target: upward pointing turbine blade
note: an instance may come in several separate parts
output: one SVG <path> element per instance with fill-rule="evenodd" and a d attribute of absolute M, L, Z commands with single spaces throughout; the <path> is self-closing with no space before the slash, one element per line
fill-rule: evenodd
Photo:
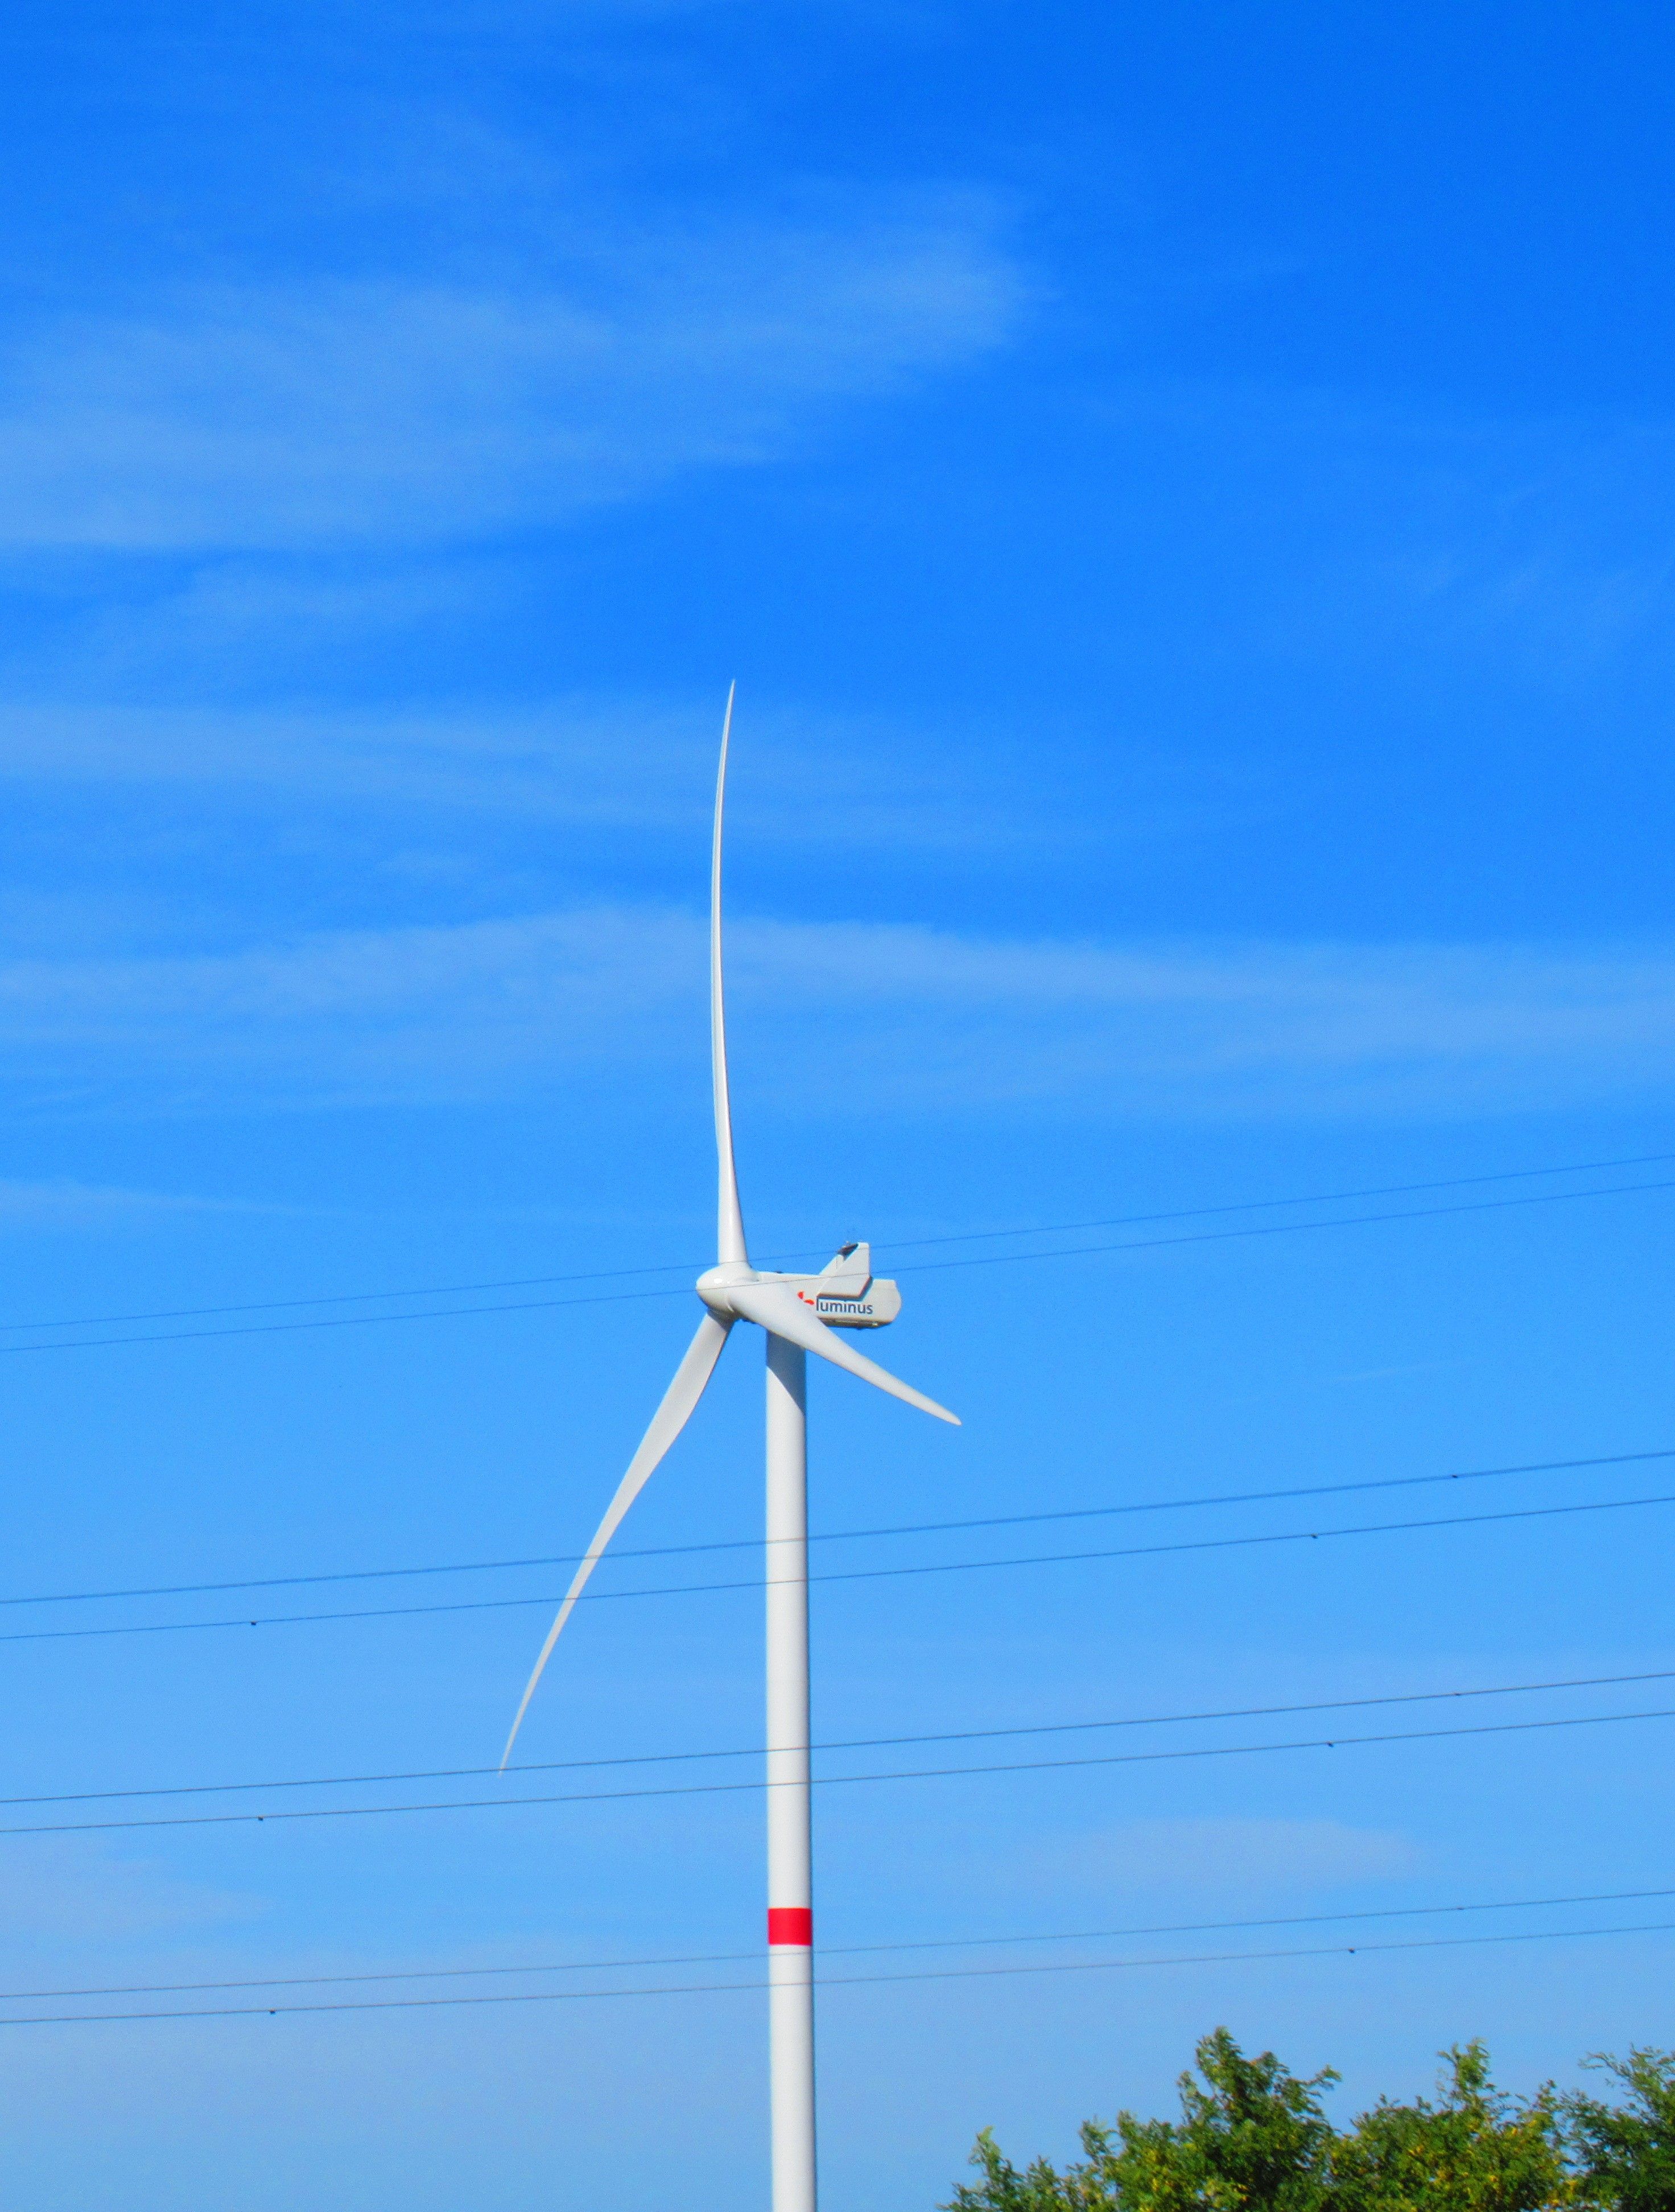
<path fill-rule="evenodd" d="M 725 1297 L 740 1316 L 824 1358 L 892 1395 L 951 1425 L 961 1425 L 957 1416 L 897 1378 L 854 1349 L 838 1333 L 828 1328 L 790 1286 L 783 1283 L 757 1282 L 729 1286 Z"/>
<path fill-rule="evenodd" d="M 707 1312 L 575 1575 L 540 1653 L 517 1711 L 500 1765 L 503 1771 L 536 1688 L 565 1625 L 598 1561 L 641 1490 L 686 1425 L 706 1389 L 733 1323 Z"/>
<path fill-rule="evenodd" d="M 722 853 L 724 799 L 731 727 L 737 683 L 730 685 L 724 721 L 713 817 L 710 934 L 713 1082 L 719 1176 L 718 1263 L 748 1262 L 733 1150 L 725 1022 L 722 946 Z"/>

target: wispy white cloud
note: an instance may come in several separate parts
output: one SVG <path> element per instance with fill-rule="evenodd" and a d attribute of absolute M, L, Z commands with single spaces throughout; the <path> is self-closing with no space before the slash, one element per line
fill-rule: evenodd
<path fill-rule="evenodd" d="M 749 1096 L 771 1095 L 799 1111 L 843 1110 L 857 1090 L 886 1110 L 1127 1115 L 1447 1115 L 1654 1093 L 1675 1082 L 1675 954 L 1666 951 L 1464 946 L 1241 945 L 1162 947 L 987 941 L 906 927 L 744 921 L 729 934 L 738 1079 Z M 187 1104 L 251 1097 L 303 1102 L 516 1098 L 647 1069 L 702 1065 L 703 928 L 695 915 L 620 906 L 464 925 L 328 934 L 215 956 L 17 959 L 0 968 L 0 1067 L 11 1088 L 56 1096 L 144 1096 Z"/>
<path fill-rule="evenodd" d="M 464 842 L 496 823 L 658 832 L 677 828 L 701 854 L 711 805 L 722 692 L 703 701 L 579 696 L 533 706 L 448 702 L 428 711 L 69 704 L 0 701 L 0 780 L 75 790 L 149 786 L 185 795 L 205 810 L 203 836 L 220 836 L 219 802 L 258 795 L 276 823 L 285 812 L 350 811 L 363 835 L 381 834 L 398 850 L 415 812 L 442 816 Z M 1018 856 L 1084 842 L 1140 839 L 1227 811 L 1229 780 L 1199 771 L 1191 788 L 1180 767 L 1138 753 L 1121 787 L 1116 819 L 1067 803 L 1065 769 L 1033 757 L 1020 763 L 995 726 L 925 732 L 882 714 L 854 716 L 745 696 L 751 763 L 730 794 L 731 817 L 747 838 L 791 842 Z"/>
<path fill-rule="evenodd" d="M 877 393 L 969 359 L 1004 340 L 1017 316 L 1023 289 L 983 203 L 952 197 L 889 215 L 703 234 L 579 233 L 564 276 L 490 288 L 389 277 L 178 289 L 126 310 L 65 319 L 15 337 L 0 362 L 0 545 L 155 550 L 300 548 L 454 538 L 547 522 L 652 487 L 694 466 L 757 465 L 792 447 L 832 404 Z"/>
<path fill-rule="evenodd" d="M 0 1891 L 0 1933 L 10 1955 L 49 1948 L 73 1954 L 89 1945 L 197 1936 L 252 1913 L 252 1901 L 196 1884 L 161 1865 L 60 1839 L 15 1839 L 7 1881 Z"/>
<path fill-rule="evenodd" d="M 11 1231 L 37 1231 L 50 1229 L 102 1231 L 123 1227 L 137 1227 L 179 1214 L 250 1211 L 243 1203 L 57 1180 L 46 1182 L 0 1181 L 0 1233 Z"/>
<path fill-rule="evenodd" d="M 459 808 L 589 823 L 686 822 L 693 810 L 673 793 L 684 782 L 701 812 L 705 783 L 698 757 L 713 751 L 713 730 L 680 709 L 651 702 L 610 705 L 574 700 L 546 710 L 455 706 L 429 713 L 15 703 L 0 704 L 0 777 L 51 785 L 214 787 L 302 796 L 317 805 L 358 804 L 372 797 L 397 805 Z"/>
<path fill-rule="evenodd" d="M 1417 1870 L 1420 1856 L 1411 1840 L 1396 1832 L 1354 1826 L 1334 1820 L 1236 1817 L 1137 1819 L 1059 1850 L 1058 1871 L 1075 1871 L 1097 1881 L 1101 1889 L 1209 1890 L 1217 1894 L 1315 1890 L 1322 1886 L 1401 1876 Z"/>
<path fill-rule="evenodd" d="M 1629 416 L 1499 414 L 1373 402 L 1338 392 L 1223 389 L 1158 398 L 1164 418 L 1195 409 L 1203 434 L 1236 437 L 1241 453 L 1265 453 L 1280 463 L 1290 528 L 1300 507 L 1308 528 L 1293 558 L 1273 562 L 1256 619 L 1265 641 L 1288 653 L 1363 660 L 1370 649 L 1490 659 L 1528 681 L 1562 686 L 1587 680 L 1636 648 L 1661 655 L 1675 574 L 1675 543 L 1668 522 L 1675 446 L 1669 422 Z M 1324 476 L 1310 466 L 1324 453 L 1333 459 Z"/>
<path fill-rule="evenodd" d="M 1508 945 L 1242 944 L 1135 946 L 980 941 L 911 928 L 830 927 L 810 932 L 762 925 L 743 962 L 798 979 L 798 1003 L 853 1010 L 860 1049 L 881 1074 L 892 1061 L 918 1069 L 927 1091 L 994 1102 L 1102 1101 L 1115 1111 L 1469 1111 L 1602 1095 L 1668 1081 L 1675 1071 L 1675 958 L 1664 951 L 1557 950 Z"/>

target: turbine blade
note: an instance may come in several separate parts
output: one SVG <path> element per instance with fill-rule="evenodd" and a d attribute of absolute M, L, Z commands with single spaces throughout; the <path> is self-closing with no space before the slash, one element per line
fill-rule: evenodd
<path fill-rule="evenodd" d="M 813 1352 L 884 1391 L 951 1425 L 961 1425 L 958 1417 L 851 1347 L 847 1340 L 828 1328 L 790 1286 L 783 1284 L 755 1283 L 729 1286 L 725 1297 L 742 1316 L 773 1333 Z"/>
<path fill-rule="evenodd" d="M 518 1708 L 500 1765 L 503 1771 L 536 1688 L 567 1619 L 601 1555 L 643 1487 L 689 1420 L 707 1384 L 733 1324 L 707 1312 L 577 1571 L 543 1644 Z"/>
<path fill-rule="evenodd" d="M 718 1262 L 749 1262 L 738 1194 L 731 1129 L 724 1006 L 722 942 L 722 855 L 724 799 L 731 727 L 737 683 L 730 685 L 724 720 L 713 818 L 710 933 L 713 1082 L 719 1172 Z"/>

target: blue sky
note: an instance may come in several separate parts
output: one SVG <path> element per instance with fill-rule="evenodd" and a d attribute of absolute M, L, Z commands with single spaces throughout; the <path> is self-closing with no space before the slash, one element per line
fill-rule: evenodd
<path fill-rule="evenodd" d="M 746 1217 L 759 1255 L 871 1237 L 907 1299 L 884 1357 L 966 1418 L 948 1434 L 834 1376 L 815 1378 L 814 1522 L 828 1533 L 1379 1481 L 1675 1449 L 1668 1376 L 1675 951 L 1668 910 L 1672 558 L 1670 24 L 1643 4 L 1130 8 L 702 0 L 208 8 L 15 9 L 0 71 L 0 1078 L 10 1598 L 552 1557 L 584 1543 L 684 1344 L 713 1218 L 701 946 L 708 794 L 725 683 L 740 681 L 730 853 L 735 1092 Z M 831 1786 L 816 1810 L 822 1940 L 950 1948 L 831 1957 L 820 2021 L 828 2212 L 918 2212 L 947 2197 L 976 2129 L 1063 2157 L 1086 2114 L 1156 2107 L 1210 2026 L 1345 2075 L 1342 2106 L 1426 2087 L 1441 2045 L 1480 2033 L 1520 2087 L 1668 2028 L 1667 1887 L 1666 1720 L 1669 1693 L 1670 1630 L 1663 1459 L 1427 1486 L 826 1545 L 828 1573 L 1563 1509 L 1455 1528 L 823 1583 L 816 1594 L 816 1735 L 831 1743 L 1567 1681 L 1497 1699 L 1087 1734 L 1101 1754 L 1538 1719 L 1525 1733 Z M 665 2205 L 765 2200 L 762 2008 L 752 1991 L 7 2030 L 1 2092 L 13 2191 L 45 2212 Z M 750 1979 L 761 1920 L 761 1801 L 736 1794 L 0 1838 L 0 1987 L 9 1992 L 446 1972 L 456 1979 L 299 1987 L 292 2000 Z M 6 1608 L 7 1797 L 471 1769 L 495 1758 L 560 1571 L 553 1567 Z M 748 1749 L 760 1738 L 760 1346 L 742 1340 L 622 1543 L 745 1549 L 613 1562 L 549 1674 L 519 1747 L 532 1763 Z M 837 1986 L 845 1975 L 1581 1928 L 1632 1929 L 1501 1945 Z M 439 1781 L 12 1809 L 9 1825 L 493 1795 Z M 1587 1906 L 982 1948 L 989 1940 L 1584 1896 Z M 1070 1756 L 1052 1735 L 827 1755 L 832 1774 Z M 165 1624 L 489 1600 L 489 1609 L 239 1628 Z M 180 1996 L 0 2001 L 3 2014 L 210 2006 Z M 543 1978 L 532 1964 L 745 1958 Z"/>

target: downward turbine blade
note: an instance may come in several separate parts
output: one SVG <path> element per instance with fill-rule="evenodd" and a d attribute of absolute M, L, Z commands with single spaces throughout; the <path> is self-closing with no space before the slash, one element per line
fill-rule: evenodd
<path fill-rule="evenodd" d="M 573 1608 L 603 1553 L 644 1486 L 686 1425 L 707 1384 L 732 1325 L 707 1312 L 575 1575 L 541 1650 L 518 1708 L 500 1765 L 503 1771 L 536 1688 Z"/>
<path fill-rule="evenodd" d="M 719 1177 L 718 1228 L 718 1262 L 748 1261 L 737 1187 L 731 1128 L 724 1006 L 722 940 L 722 857 L 724 801 L 731 727 L 737 684 L 730 685 L 723 727 L 713 818 L 710 931 L 713 1082 Z"/>
<path fill-rule="evenodd" d="M 925 1395 L 913 1389 L 853 1348 L 844 1338 L 822 1322 L 791 1287 L 783 1284 L 757 1283 L 729 1286 L 726 1296 L 738 1313 L 775 1334 L 800 1346 L 897 1398 L 954 1425 L 961 1425 L 957 1416 Z"/>

